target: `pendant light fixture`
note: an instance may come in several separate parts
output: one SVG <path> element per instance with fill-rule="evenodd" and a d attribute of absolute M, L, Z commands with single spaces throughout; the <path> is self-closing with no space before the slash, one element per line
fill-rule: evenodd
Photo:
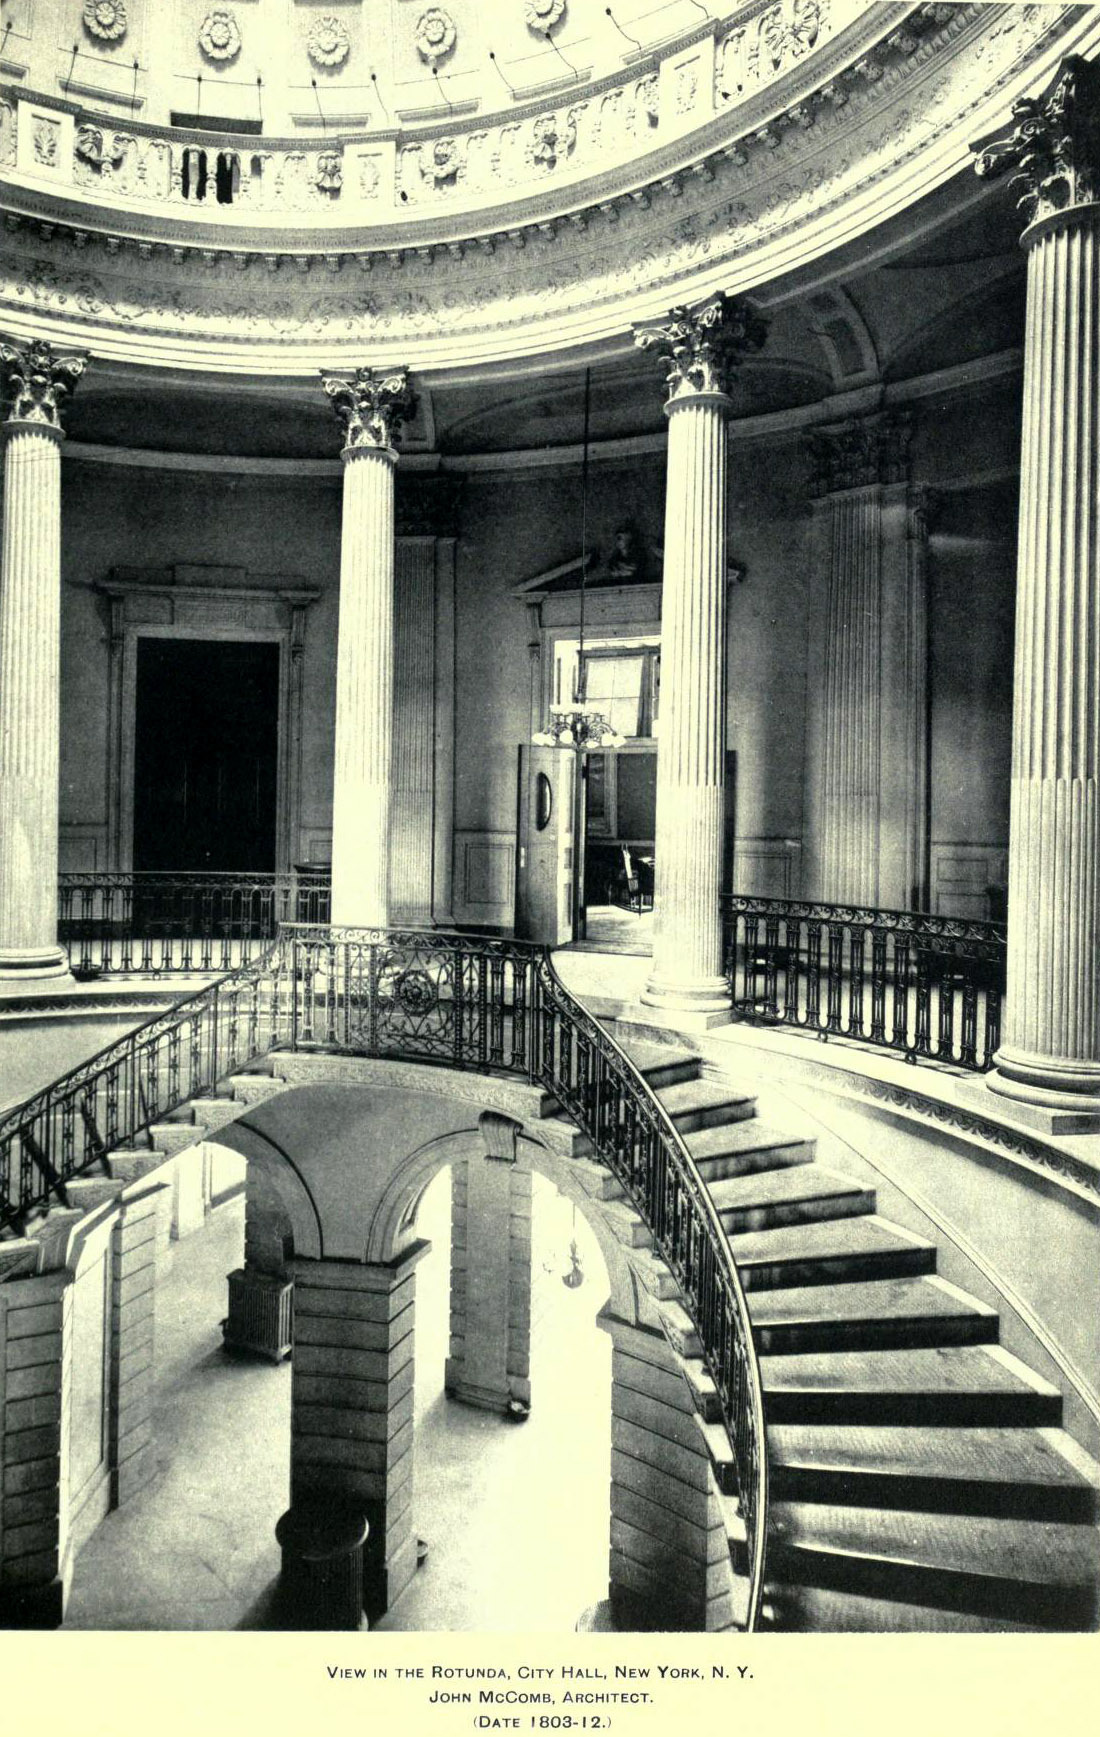
<path fill-rule="evenodd" d="M 538 746 L 558 747 L 579 751 L 623 746 L 625 738 L 614 730 L 606 714 L 588 710 L 586 705 L 587 675 L 585 659 L 586 592 L 588 567 L 587 522 L 590 431 L 591 369 L 586 367 L 585 376 L 582 455 L 581 519 L 581 541 L 578 654 L 571 703 L 552 702 L 549 707 L 549 721 L 544 729 L 533 734 L 532 742 Z"/>

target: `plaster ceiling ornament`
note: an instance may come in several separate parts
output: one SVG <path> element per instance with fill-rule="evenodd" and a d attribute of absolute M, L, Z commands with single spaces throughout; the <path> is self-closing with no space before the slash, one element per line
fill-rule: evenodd
<path fill-rule="evenodd" d="M 1053 81 L 1038 98 L 1025 97 L 1014 103 L 1009 130 L 973 147 L 979 154 L 976 171 L 982 177 L 996 177 L 1010 169 L 1015 171 L 1010 184 L 1019 192 L 1018 206 L 1027 223 L 1097 201 L 1100 196 L 1100 66 L 1075 55 L 1064 61 Z"/>
<path fill-rule="evenodd" d="M 233 13 L 225 9 L 216 9 L 206 14 L 199 32 L 198 44 L 205 57 L 214 62 L 229 63 L 237 57 L 242 47 L 241 34 Z"/>
<path fill-rule="evenodd" d="M 122 161 L 124 150 L 117 134 L 114 138 L 113 145 L 108 148 L 103 130 L 86 122 L 77 128 L 74 144 L 75 156 L 99 171 L 106 165 L 116 167 Z"/>
<path fill-rule="evenodd" d="M 341 154 L 337 151 L 321 152 L 317 157 L 314 184 L 318 190 L 324 193 L 339 193 L 343 183 Z"/>
<path fill-rule="evenodd" d="M 105 42 L 118 42 L 125 36 L 128 26 L 128 17 L 126 7 L 122 0 L 85 0 L 82 15 L 83 24 L 86 31 L 92 37 Z"/>
<path fill-rule="evenodd" d="M 321 373 L 322 389 L 332 402 L 335 413 L 345 432 L 345 453 L 361 448 L 383 451 L 394 446 L 399 437 L 402 424 L 414 414 L 415 404 L 406 369 L 396 369 L 387 374 L 376 375 L 370 367 L 358 367 L 351 378 Z"/>
<path fill-rule="evenodd" d="M 531 164 L 549 170 L 554 169 L 561 158 L 570 154 L 576 145 L 576 126 L 571 117 L 563 126 L 556 115 L 537 117 L 534 124 L 532 141 L 528 153 Z"/>
<path fill-rule="evenodd" d="M 330 69 L 342 66 L 349 56 L 351 44 L 349 32 L 341 19 L 332 14 L 323 14 L 314 21 L 307 35 L 307 53 L 311 62 L 319 68 Z"/>
<path fill-rule="evenodd" d="M 420 153 L 420 167 L 422 176 L 437 186 L 452 185 L 456 182 L 462 167 L 457 141 L 452 138 L 442 138 L 435 141 L 427 155 Z"/>
<path fill-rule="evenodd" d="M 524 0 L 524 14 L 527 27 L 540 36 L 545 36 L 551 33 L 564 18 L 566 11 L 566 0 Z"/>
<path fill-rule="evenodd" d="M 87 365 L 87 357 L 81 353 L 56 354 L 48 341 L 35 339 L 25 344 L 0 339 L 0 396 L 5 420 L 9 422 L 27 422 L 59 430 L 61 426 L 60 410 L 62 405 L 72 394 Z"/>
<path fill-rule="evenodd" d="M 718 294 L 696 308 L 673 307 L 666 322 L 634 327 L 635 344 L 641 349 L 656 348 L 662 350 L 667 375 L 668 403 L 703 392 L 727 392 L 733 371 L 748 352 L 761 350 L 766 337 L 766 324 L 752 305 L 745 300 Z"/>
<path fill-rule="evenodd" d="M 414 41 L 421 59 L 434 68 L 454 49 L 457 36 L 457 28 L 451 16 L 441 8 L 431 7 L 421 15 L 415 28 Z"/>

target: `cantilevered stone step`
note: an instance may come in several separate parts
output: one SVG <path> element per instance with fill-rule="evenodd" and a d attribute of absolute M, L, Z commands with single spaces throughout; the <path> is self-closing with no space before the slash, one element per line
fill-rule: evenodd
<path fill-rule="evenodd" d="M 633 1249 L 652 1248 L 654 1234 L 634 1206 L 625 1199 L 603 1202 L 602 1216 L 619 1241 Z"/>
<path fill-rule="evenodd" d="M 780 1288 L 749 1293 L 748 1302 L 759 1353 L 800 1352 L 996 1342 L 999 1320 L 995 1309 L 936 1277 L 902 1278 L 841 1284 Z"/>
<path fill-rule="evenodd" d="M 1099 1471 L 1062 1430 L 958 1428 L 888 1426 L 774 1425 L 768 1430 L 773 1499 L 1092 1524 L 1100 1511 Z"/>
<path fill-rule="evenodd" d="M 174 1155 L 193 1146 L 204 1139 L 207 1131 L 204 1126 L 191 1122 L 158 1121 L 149 1127 L 148 1132 L 156 1147 L 170 1155 Z"/>
<path fill-rule="evenodd" d="M 233 1075 L 231 1082 L 234 1100 L 249 1104 L 262 1102 L 284 1089 L 286 1084 L 285 1079 L 261 1073 L 245 1073 Z"/>
<path fill-rule="evenodd" d="M 201 1123 L 207 1135 L 236 1118 L 240 1113 L 240 1102 L 226 1096 L 216 1096 L 191 1099 L 191 1106 L 196 1122 Z"/>
<path fill-rule="evenodd" d="M 1003 1348 L 995 1345 L 957 1346 L 910 1349 L 888 1349 L 763 1356 L 760 1364 L 768 1423 L 805 1422 L 991 1427 L 1058 1426 L 1062 1417 L 1062 1394 Z"/>
<path fill-rule="evenodd" d="M 687 1133 L 685 1142 L 702 1175 L 711 1182 L 765 1170 L 809 1163 L 813 1161 L 815 1145 L 813 1140 L 805 1140 L 752 1117 L 740 1121 Z"/>
<path fill-rule="evenodd" d="M 126 1149 L 119 1148 L 109 1151 L 106 1160 L 110 1178 L 129 1183 L 139 1179 L 166 1162 L 168 1155 L 164 1150 L 141 1148 Z"/>
<path fill-rule="evenodd" d="M 803 1286 L 928 1273 L 935 1271 L 936 1254 L 935 1245 L 874 1214 L 746 1233 L 729 1239 L 745 1291 L 788 1286 Z"/>
<path fill-rule="evenodd" d="M 540 1136 L 553 1151 L 564 1156 L 579 1158 L 591 1155 L 594 1149 L 592 1141 L 569 1116 L 558 1113 L 545 1113 L 539 1123 Z"/>
<path fill-rule="evenodd" d="M 651 1043 L 630 1041 L 622 1046 L 631 1060 L 654 1090 L 699 1078 L 702 1065 L 701 1056 L 687 1049 Z"/>
<path fill-rule="evenodd" d="M 1078 1629 L 1094 1625 L 1100 1581 L 1100 1535 L 1094 1526 L 977 1516 L 778 1502 L 770 1509 L 769 1581 L 786 1581 L 1052 1627 Z"/>
<path fill-rule="evenodd" d="M 711 1183 L 710 1194 L 728 1232 L 733 1235 L 772 1227 L 875 1212 L 875 1191 L 815 1163 L 766 1171 Z"/>
<path fill-rule="evenodd" d="M 657 1094 L 662 1105 L 682 1134 L 723 1123 L 746 1119 L 755 1114 L 755 1098 L 740 1093 L 734 1088 L 703 1080 L 691 1080 L 660 1088 Z"/>

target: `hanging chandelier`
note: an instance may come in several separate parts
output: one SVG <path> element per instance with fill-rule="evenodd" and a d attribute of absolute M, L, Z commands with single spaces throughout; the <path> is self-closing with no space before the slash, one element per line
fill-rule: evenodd
<path fill-rule="evenodd" d="M 549 705 L 549 718 L 545 728 L 532 735 L 532 744 L 578 751 L 621 747 L 627 739 L 614 730 L 606 714 L 587 708 L 587 675 L 585 661 L 585 610 L 588 561 L 587 528 L 591 371 L 586 367 L 585 376 L 582 465 L 580 592 L 578 655 L 571 704 L 556 702 Z"/>

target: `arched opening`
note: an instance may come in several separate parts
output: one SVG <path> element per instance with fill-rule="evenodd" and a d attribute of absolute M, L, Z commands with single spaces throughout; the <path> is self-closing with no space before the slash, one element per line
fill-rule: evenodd
<path fill-rule="evenodd" d="M 280 1552 L 272 1527 L 286 1503 L 290 1440 L 291 1364 L 225 1354 L 222 1335 L 227 1273 L 242 1267 L 245 1257 L 245 1198 L 238 1191 L 209 1214 L 201 1228 L 177 1241 L 162 1255 L 151 1353 L 156 1364 L 152 1468 L 148 1482 L 100 1523 L 75 1558 L 64 1627 L 91 1630 L 226 1630 L 264 1626 L 280 1568 Z M 178 1163 L 200 1168 L 225 1151 L 213 1144 L 184 1153 Z"/>
<path fill-rule="evenodd" d="M 416 1530 L 429 1546 L 425 1566 L 375 1626 L 386 1631 L 568 1632 L 607 1595 L 609 1542 L 608 1474 L 611 1448 L 611 1341 L 596 1322 L 611 1287 L 598 1241 L 586 1219 L 544 1174 L 533 1173 L 531 1190 L 530 1415 L 523 1421 L 469 1405 L 445 1392 L 445 1368 L 454 1325 L 451 1245 L 455 1164 L 439 1170 L 414 1203 L 416 1236 L 432 1241 L 432 1251 L 417 1268 L 416 1432 Z"/>

